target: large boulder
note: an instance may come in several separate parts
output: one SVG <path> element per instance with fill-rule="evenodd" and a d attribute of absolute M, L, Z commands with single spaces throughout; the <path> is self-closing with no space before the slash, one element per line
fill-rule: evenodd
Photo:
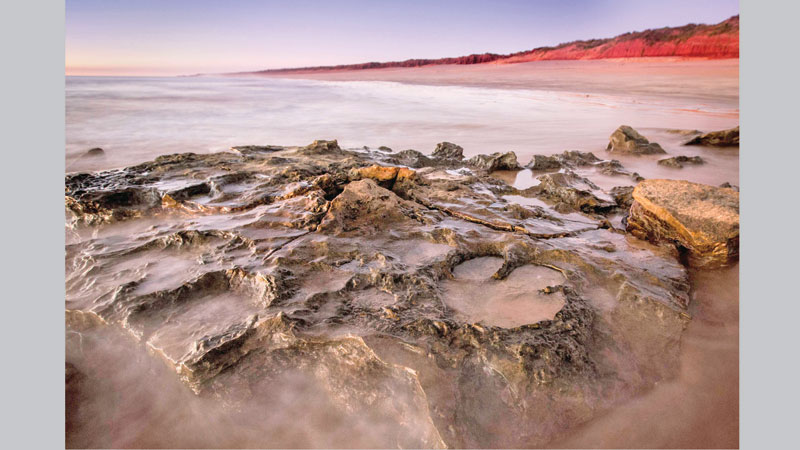
<path fill-rule="evenodd" d="M 666 153 L 660 145 L 656 143 L 652 143 L 646 138 L 629 126 L 622 125 L 610 135 L 610 140 L 606 151 L 633 154 L 661 154 Z"/>
<path fill-rule="evenodd" d="M 436 159 L 447 160 L 453 160 L 460 161 L 464 159 L 463 153 L 463 149 L 461 146 L 448 142 L 442 142 L 438 143 L 432 155 L 432 157 Z"/>
<path fill-rule="evenodd" d="M 693 267 L 710 268 L 721 267 L 738 260 L 739 244 L 739 193 L 732 189 L 716 187 L 679 180 L 652 179 L 643 181 L 637 185 L 632 194 L 633 202 L 627 222 L 627 230 L 635 236 L 659 244 L 675 245 L 679 252 L 687 258 L 687 263 Z"/>
<path fill-rule="evenodd" d="M 497 170 L 517 170 L 522 169 L 518 163 L 516 155 L 514 152 L 510 152 L 502 153 L 496 152 L 490 155 L 478 155 L 469 159 L 466 164 L 491 172 Z"/>
<path fill-rule="evenodd" d="M 731 129 L 706 133 L 696 137 L 685 143 L 685 145 L 702 145 L 722 147 L 729 146 L 739 146 L 739 126 Z"/>

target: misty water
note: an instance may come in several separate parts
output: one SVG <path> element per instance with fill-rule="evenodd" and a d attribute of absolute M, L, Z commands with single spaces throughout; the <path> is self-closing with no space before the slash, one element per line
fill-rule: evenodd
<path fill-rule="evenodd" d="M 438 142 L 449 141 L 463 146 L 466 155 L 514 150 L 523 166 L 535 154 L 554 154 L 569 150 L 591 151 L 601 159 L 615 159 L 646 178 L 675 178 L 711 184 L 739 184 L 739 148 L 684 147 L 687 135 L 674 130 L 721 130 L 739 125 L 738 73 L 711 84 L 701 68 L 692 67 L 678 77 L 666 74 L 648 84 L 648 77 L 618 77 L 613 70 L 581 78 L 573 65 L 550 71 L 527 84 L 506 82 L 482 83 L 474 79 L 328 80 L 265 78 L 166 78 L 66 77 L 66 172 L 118 169 L 166 154 L 182 152 L 208 153 L 248 144 L 305 145 L 316 139 L 337 139 L 343 148 L 388 146 L 396 151 L 412 148 L 429 154 Z M 66 358 L 87 381 L 80 392 L 67 391 L 67 447 L 380 447 L 393 424 L 376 419 L 344 418 L 303 378 L 287 376 L 284 392 L 265 390 L 263 396 L 232 409 L 212 398 L 198 397 L 180 381 L 159 357 L 115 329 L 66 329 Z M 738 445 L 738 266 L 724 271 L 692 271 L 692 320 L 682 340 L 679 375 L 604 413 L 550 446 L 569 447 L 729 447 Z M 447 303 L 469 319 L 481 319 L 508 327 L 550 318 L 563 304 L 559 298 L 542 299 L 533 309 L 519 302 L 520 291 L 534 291 L 559 282 L 561 274 L 542 267 L 521 268 L 502 283 L 487 278 L 500 267 L 495 260 L 476 260 L 457 270 L 442 288 L 451 300 Z M 630 125 L 665 149 L 669 155 L 621 156 L 605 152 L 608 136 L 621 124 Z M 192 272 L 194 261 L 164 258 L 159 261 L 124 260 L 114 274 L 115 281 L 141 266 L 158 275 L 137 288 L 155 290 L 177 276 Z M 208 297 L 208 308 L 197 316 L 171 316 L 175 329 L 227 315 L 249 315 L 251 311 L 237 308 L 234 293 Z M 145 236 L 160 225 L 153 223 L 115 225 L 104 231 L 111 235 Z M 659 166 L 656 160 L 674 155 L 701 156 L 706 164 L 678 169 Z M 526 170 L 495 175 L 520 189 L 536 184 L 536 173 Z M 635 182 L 587 171 L 581 173 L 603 189 Z M 388 301 L 377 294 L 359 300 L 379 308 Z M 538 206 L 533 199 L 509 195 L 507 200 L 525 206 Z M 491 305 L 476 306 L 475 297 L 493 295 Z M 85 154 L 93 146 L 105 149 L 100 157 Z M 80 296 L 67 286 L 68 303 Z M 321 284 L 340 284 L 340 280 L 316 280 Z M 420 247 L 417 256 L 424 257 L 427 249 Z M 68 245 L 80 241 L 68 235 Z"/>
<path fill-rule="evenodd" d="M 717 184 L 727 182 L 738 185 L 738 148 L 723 151 L 681 147 L 687 138 L 671 129 L 714 131 L 738 125 L 738 97 L 731 99 L 730 83 L 721 83 L 717 95 L 709 85 L 700 101 L 676 95 L 682 89 L 692 89 L 691 78 L 667 87 L 672 94 L 633 95 L 621 84 L 613 94 L 606 88 L 583 92 L 585 86 L 576 84 L 574 93 L 539 81 L 546 89 L 532 89 L 445 85 L 428 85 L 381 81 L 335 81 L 268 78 L 153 78 L 66 77 L 66 172 L 115 168 L 143 162 L 165 153 L 222 151 L 236 145 L 304 145 L 316 139 L 337 139 L 343 148 L 387 146 L 397 151 L 411 148 L 429 154 L 438 142 L 447 141 L 463 146 L 466 155 L 514 150 L 523 165 L 535 154 L 552 154 L 570 150 L 592 151 L 602 159 L 611 157 L 604 151 L 610 134 L 621 124 L 631 125 L 672 155 L 699 155 L 709 162 L 705 168 L 687 167 L 680 171 L 653 164 L 664 155 L 652 155 L 634 158 L 615 155 L 625 166 L 647 178 L 678 178 Z M 98 157 L 85 156 L 87 149 L 101 146 L 106 154 Z M 554 81 L 575 70 L 568 68 L 563 72 L 548 73 Z M 591 77 L 613 79 L 613 72 Z M 706 87 L 707 79 L 696 78 L 701 87 Z"/>

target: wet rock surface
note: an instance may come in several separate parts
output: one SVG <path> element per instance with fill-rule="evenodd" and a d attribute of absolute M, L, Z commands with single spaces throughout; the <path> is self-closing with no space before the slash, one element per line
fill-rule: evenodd
<path fill-rule="evenodd" d="M 631 154 L 661 154 L 666 153 L 660 145 L 656 143 L 651 143 L 647 138 L 643 136 L 634 129 L 626 125 L 622 125 L 611 134 L 609 143 L 606 151 Z"/>
<path fill-rule="evenodd" d="M 490 155 L 478 155 L 468 160 L 467 164 L 474 167 L 490 172 L 498 170 L 518 170 L 522 167 L 518 164 L 516 154 L 512 152 L 501 153 L 497 152 Z"/>
<path fill-rule="evenodd" d="M 574 210 L 590 213 L 607 211 L 617 206 L 614 200 L 588 179 L 578 176 L 574 172 L 569 171 L 541 175 L 538 179 L 541 183 L 531 190 L 546 198 L 556 202 L 556 209 L 561 211 Z"/>
<path fill-rule="evenodd" d="M 692 165 L 697 165 L 704 164 L 704 162 L 700 156 L 694 156 L 692 157 L 680 155 L 682 156 L 677 156 L 660 160 L 659 159 L 658 164 L 663 166 L 677 168 L 683 168 L 683 166 L 687 164 Z"/>
<path fill-rule="evenodd" d="M 701 145 L 721 147 L 739 146 L 739 126 L 731 129 L 719 131 L 715 131 L 703 134 L 692 139 L 685 143 L 685 145 Z"/>
<path fill-rule="evenodd" d="M 689 264 L 696 267 L 711 268 L 726 266 L 738 260 L 739 246 L 739 192 L 729 188 L 723 188 L 676 180 L 647 180 L 636 186 L 632 193 L 633 201 L 627 223 L 627 230 L 636 236 L 657 243 L 664 243 L 673 245 L 687 257 Z"/>
<path fill-rule="evenodd" d="M 441 160 L 451 160 L 460 161 L 464 158 L 463 153 L 463 149 L 461 146 L 448 142 L 440 142 L 436 147 L 432 155 L 433 158 Z"/>
<path fill-rule="evenodd" d="M 629 171 L 617 160 L 602 160 L 590 152 L 570 151 L 564 151 L 563 153 L 550 156 L 540 155 L 534 155 L 530 162 L 525 166 L 528 169 L 539 171 L 545 171 L 557 169 L 569 169 L 573 170 L 588 167 L 596 169 L 598 173 L 611 176 L 625 176 L 630 178 L 635 181 L 640 181 L 644 179 L 638 173 Z"/>
<path fill-rule="evenodd" d="M 341 149 L 336 141 L 317 141 L 305 147 L 240 147 L 224 153 L 167 155 L 130 168 L 65 176 L 66 238 L 66 320 L 68 332 L 88 339 L 97 330 L 120 329 L 164 363 L 199 399 L 238 410 L 255 401 L 274 402 L 275 387 L 292 390 L 291 379 L 313 394 L 302 408 L 329 411 L 345 423 L 367 422 L 380 431 L 367 446 L 400 447 L 512 447 L 545 445 L 614 405 L 674 375 L 681 334 L 688 321 L 689 285 L 686 269 L 668 248 L 655 246 L 612 228 L 607 217 L 628 210 L 627 191 L 608 193 L 571 172 L 543 175 L 538 186 L 521 191 L 478 170 L 464 169 L 463 152 L 456 144 L 441 143 L 431 157 L 415 153 Z M 67 368 L 68 388 L 82 385 L 80 359 Z M 332 438 L 313 445 L 342 446 Z M 393 163 L 398 158 L 416 161 L 414 165 Z M 271 445 L 267 434 L 260 446 Z"/>

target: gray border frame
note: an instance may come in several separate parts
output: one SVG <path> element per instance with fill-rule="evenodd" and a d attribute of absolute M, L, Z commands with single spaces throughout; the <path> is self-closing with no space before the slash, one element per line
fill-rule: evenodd
<path fill-rule="evenodd" d="M 742 128 L 740 154 L 740 230 L 741 234 L 740 263 L 740 447 L 745 448 L 797 448 L 798 388 L 798 315 L 800 296 L 789 282 L 798 279 L 797 242 L 793 228 L 798 219 L 797 209 L 788 195 L 797 189 L 798 147 L 792 136 L 798 127 L 798 63 L 796 49 L 798 40 L 797 23 L 800 7 L 796 2 L 746 0 L 740 3 L 740 121 Z"/>
<path fill-rule="evenodd" d="M 2 93 L 3 193 L 3 276 L 2 301 L 4 429 L 2 440 L 5 448 L 57 448 L 65 446 L 64 399 L 64 224 L 63 200 L 64 160 L 64 62 L 65 6 L 63 0 L 7 1 L 0 6 L 0 41 L 3 47 Z"/>

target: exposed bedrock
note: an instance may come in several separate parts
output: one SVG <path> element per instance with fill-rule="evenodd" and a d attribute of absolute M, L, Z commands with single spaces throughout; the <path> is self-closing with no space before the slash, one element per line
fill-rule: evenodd
<path fill-rule="evenodd" d="M 613 198 L 604 192 L 597 186 L 587 179 L 579 176 L 571 171 L 546 174 L 538 177 L 540 184 L 533 188 L 549 199 L 557 202 L 557 210 L 565 210 L 569 209 L 587 212 L 598 212 L 607 211 L 617 206 Z"/>
<path fill-rule="evenodd" d="M 69 332 L 87 335 L 99 329 L 123 330 L 165 364 L 198 396 L 233 406 L 269 400 L 277 385 L 289 392 L 300 384 L 311 396 L 307 408 L 329 410 L 355 423 L 369 418 L 379 428 L 374 447 L 542 447 L 610 407 L 675 375 L 681 335 L 688 321 L 689 286 L 687 270 L 669 249 L 644 242 L 610 226 L 609 217 L 628 210 L 631 193 L 622 188 L 608 193 L 571 171 L 540 176 L 541 185 L 522 191 L 488 175 L 491 166 L 464 170 L 463 152 L 453 144 L 441 143 L 433 156 L 340 148 L 336 141 L 317 141 L 306 147 L 260 146 L 213 154 L 176 154 L 124 169 L 65 176 L 66 240 L 66 321 Z M 414 170 L 392 160 L 399 157 L 415 159 Z M 590 164 L 598 163 L 585 154 L 572 156 Z"/>
<path fill-rule="evenodd" d="M 739 126 L 731 129 L 719 131 L 715 131 L 703 134 L 692 139 L 685 143 L 685 145 L 701 145 L 721 147 L 739 146 Z"/>
<path fill-rule="evenodd" d="M 674 245 L 677 250 L 685 255 L 689 264 L 696 267 L 713 268 L 727 265 L 738 260 L 739 252 L 739 193 L 733 189 L 716 187 L 676 180 L 646 180 L 636 186 L 632 194 L 634 200 L 627 223 L 627 229 L 631 234 L 654 243 Z"/>
<path fill-rule="evenodd" d="M 609 143 L 606 151 L 631 154 L 661 154 L 666 153 L 660 145 L 656 143 L 651 143 L 647 138 L 643 136 L 630 126 L 622 125 L 611 134 Z"/>

